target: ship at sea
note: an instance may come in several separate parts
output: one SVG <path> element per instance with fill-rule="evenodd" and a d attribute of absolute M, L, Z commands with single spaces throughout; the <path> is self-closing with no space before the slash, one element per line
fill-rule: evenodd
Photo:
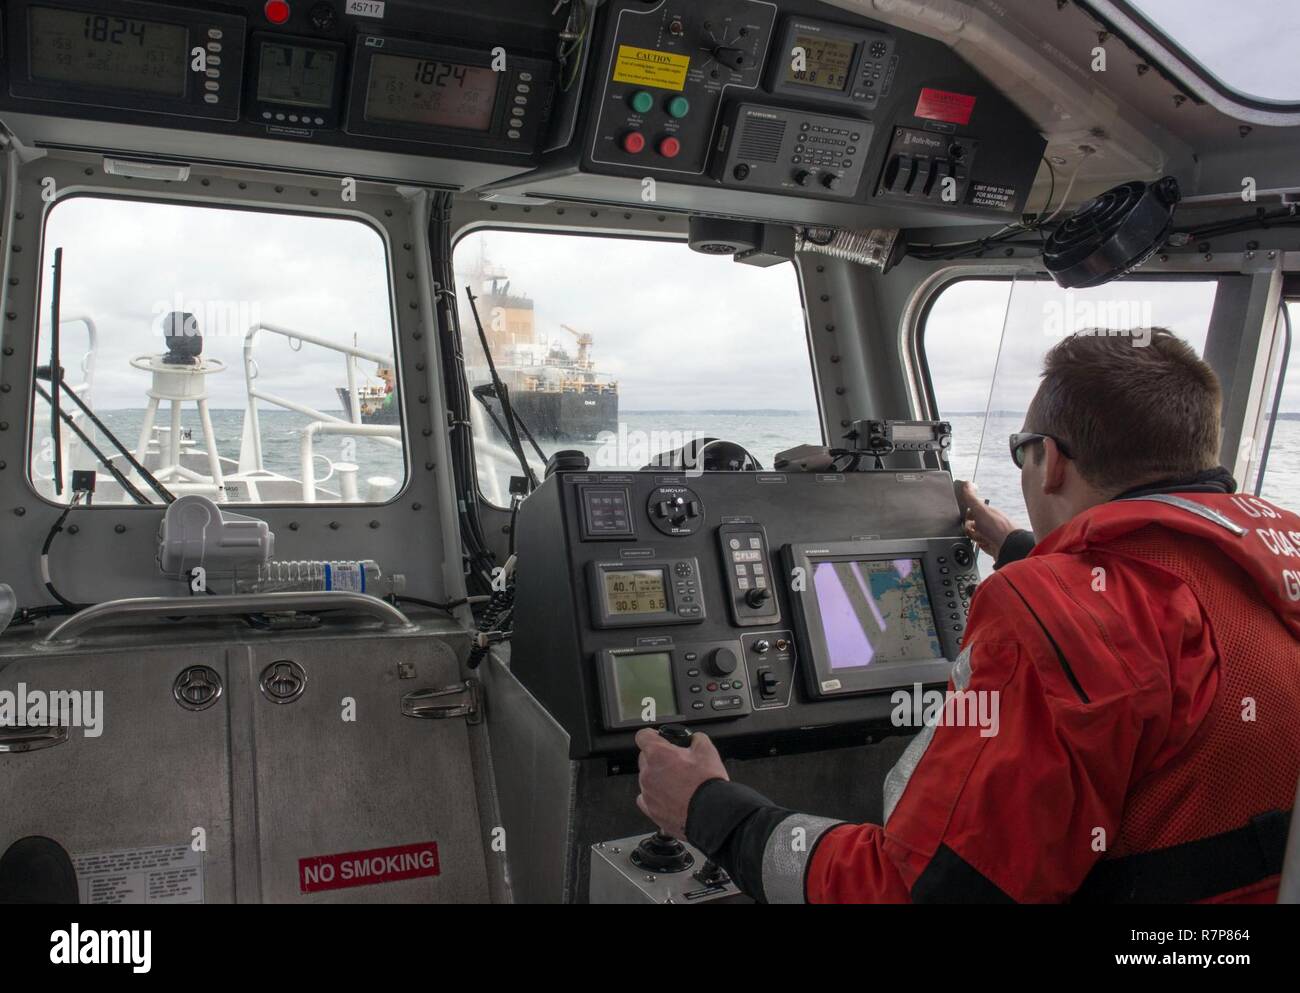
<path fill-rule="evenodd" d="M 556 440 L 593 440 L 603 431 L 617 432 L 619 383 L 596 369 L 592 355 L 594 335 L 562 323 L 558 327 L 573 339 L 574 352 L 536 329 L 534 301 L 525 294 L 513 289 L 505 271 L 481 258 L 477 260 L 471 277 L 479 293 L 476 303 L 498 375 L 507 388 L 513 410 L 534 437 Z M 400 406 L 392 365 L 379 362 L 377 372 L 378 381 L 356 385 L 362 424 L 398 424 Z M 466 336 L 468 379 L 477 386 L 490 382 L 490 373 L 473 331 Z M 345 385 L 336 388 L 345 419 L 352 420 L 351 391 Z M 463 314 L 462 325 L 472 329 L 472 320 Z"/>
<path fill-rule="evenodd" d="M 362 424 L 399 424 L 400 405 L 397 401 L 394 371 L 390 365 L 380 363 L 376 374 L 381 382 L 357 385 L 357 392 Z M 352 408 L 349 387 L 341 386 L 336 389 L 346 419 L 352 420 Z"/>
<path fill-rule="evenodd" d="M 569 340 L 546 336 L 536 329 L 534 301 L 513 287 L 505 271 L 480 256 L 472 276 L 479 293 L 476 304 L 498 375 L 507 388 L 514 412 L 535 436 L 563 440 L 592 440 L 603 431 L 617 432 L 619 391 L 617 381 L 597 371 L 592 357 L 594 335 L 561 323 L 559 329 L 572 338 L 573 352 L 564 346 Z M 488 383 L 491 375 L 485 364 L 480 369 L 472 365 L 466 370 L 472 383 Z M 462 315 L 467 339 L 472 335 L 472 318 Z M 466 351 L 468 355 L 481 355 L 481 348 Z"/>

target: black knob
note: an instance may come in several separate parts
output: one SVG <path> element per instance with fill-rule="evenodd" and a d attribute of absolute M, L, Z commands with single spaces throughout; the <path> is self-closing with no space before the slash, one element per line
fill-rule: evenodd
<path fill-rule="evenodd" d="M 799 170 L 794 175 L 794 181 L 801 186 L 807 186 L 811 182 L 813 177 L 812 173 L 807 170 Z"/>
<path fill-rule="evenodd" d="M 691 730 L 680 724 L 666 724 L 657 729 L 660 736 L 674 745 L 681 747 L 690 747 L 690 741 L 692 734 Z"/>
<path fill-rule="evenodd" d="M 737 667 L 738 662 L 735 654 L 731 649 L 723 647 L 713 651 L 709 660 L 709 668 L 715 674 L 721 676 L 730 675 Z"/>
<path fill-rule="evenodd" d="M 747 65 L 747 55 L 743 50 L 730 47 L 717 47 L 712 50 L 712 54 L 720 63 L 736 70 L 743 70 Z"/>
<path fill-rule="evenodd" d="M 760 608 L 767 602 L 770 597 L 770 590 L 763 588 L 755 588 L 749 590 L 745 595 L 745 601 L 748 606 L 755 609 Z"/>
<path fill-rule="evenodd" d="M 327 2 L 319 2 L 311 8 L 309 16 L 312 26 L 318 30 L 325 31 L 332 29 L 336 24 L 337 16 L 333 6 Z"/>
<path fill-rule="evenodd" d="M 823 176 L 822 182 L 825 187 L 830 190 L 836 190 L 841 184 L 841 177 L 832 173 L 829 173 Z"/>

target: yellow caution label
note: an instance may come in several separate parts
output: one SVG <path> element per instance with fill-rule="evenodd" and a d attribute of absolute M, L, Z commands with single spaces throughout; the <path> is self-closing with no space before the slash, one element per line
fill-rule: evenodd
<path fill-rule="evenodd" d="M 684 87 L 691 56 L 656 50 L 620 45 L 615 60 L 613 80 L 617 82 L 681 91 Z"/>

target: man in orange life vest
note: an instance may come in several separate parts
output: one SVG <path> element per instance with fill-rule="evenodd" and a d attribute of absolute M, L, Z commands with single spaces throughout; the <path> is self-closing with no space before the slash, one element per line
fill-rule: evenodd
<path fill-rule="evenodd" d="M 674 747 L 649 728 L 639 731 L 641 810 L 664 830 L 690 841 L 723 866 L 746 893 L 764 902 L 1274 901 L 1300 765 L 1300 518 L 1257 497 L 1235 495 L 1235 481 L 1218 463 L 1221 389 L 1213 372 L 1184 342 L 1162 328 L 1149 336 L 1074 335 L 1052 348 L 1022 431 L 1010 439 L 1037 545 L 1012 537 L 1010 523 L 963 490 L 968 532 L 995 556 L 1011 541 L 1028 554 L 1001 565 L 978 589 L 949 689 L 1001 694 L 998 732 L 941 718 L 916 736 L 885 780 L 885 824 L 848 824 L 783 808 L 730 778 L 708 736 L 696 733 L 689 748 Z"/>

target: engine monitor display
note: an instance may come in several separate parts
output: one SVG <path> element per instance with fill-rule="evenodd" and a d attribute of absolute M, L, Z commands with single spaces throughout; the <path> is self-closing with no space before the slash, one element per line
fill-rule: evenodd
<path fill-rule="evenodd" d="M 263 40 L 260 45 L 257 99 L 262 102 L 309 108 L 331 108 L 335 103 L 336 78 L 339 66 L 339 53 L 334 49 Z"/>
<path fill-rule="evenodd" d="M 812 581 L 831 671 L 906 661 L 927 661 L 944 656 L 919 558 L 880 560 L 821 561 L 814 563 Z"/>
<path fill-rule="evenodd" d="M 850 79 L 850 73 L 857 45 L 853 42 L 829 37 L 807 34 L 796 34 L 794 50 L 797 54 L 791 57 L 785 76 L 786 81 L 838 92 L 844 91 Z"/>
<path fill-rule="evenodd" d="M 663 571 L 658 569 L 651 570 L 602 571 L 606 609 L 609 615 L 620 616 L 633 614 L 660 613 L 667 611 L 667 604 Z"/>
<path fill-rule="evenodd" d="M 646 714 L 652 715 L 650 719 L 675 714 L 677 706 L 675 698 L 671 657 L 667 652 L 639 653 L 614 657 L 613 672 L 619 722 L 646 723 Z"/>
<path fill-rule="evenodd" d="M 187 28 L 181 24 L 92 13 L 86 11 L 34 5 L 29 8 L 29 76 L 34 81 L 111 89 L 179 98 L 186 94 L 189 57 Z"/>
<path fill-rule="evenodd" d="M 376 54 L 371 59 L 364 115 L 369 122 L 392 122 L 436 128 L 445 128 L 486 132 L 492 127 L 500 75 L 490 68 L 402 55 Z"/>

